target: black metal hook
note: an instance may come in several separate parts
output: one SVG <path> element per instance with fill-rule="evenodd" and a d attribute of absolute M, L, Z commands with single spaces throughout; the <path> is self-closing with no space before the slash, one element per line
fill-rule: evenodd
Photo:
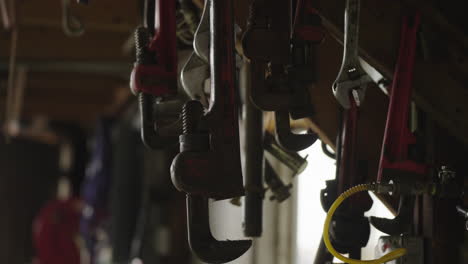
<path fill-rule="evenodd" d="M 275 111 L 276 127 L 276 138 L 278 143 L 283 147 L 291 151 L 299 151 L 304 149 L 310 146 L 315 143 L 318 138 L 318 135 L 314 133 L 310 134 L 295 134 L 291 132 L 290 121 L 289 116 L 289 112 L 285 111 Z"/>
<path fill-rule="evenodd" d="M 215 239 L 210 231 L 209 222 L 208 198 L 198 195 L 193 195 L 187 194 L 187 210 L 188 236 L 189 244 L 192 251 L 203 261 L 209 263 L 225 263 L 236 259 L 245 253 L 250 247 L 253 241 L 249 240 L 232 240 L 220 241 Z"/>
<path fill-rule="evenodd" d="M 384 233 L 391 235 L 398 235 L 409 232 L 411 227 L 413 213 L 413 209 L 415 198 L 413 195 L 402 195 L 400 198 L 398 213 L 394 219 L 390 219 L 377 217 L 370 217 L 370 222 L 375 228 Z"/>
<path fill-rule="evenodd" d="M 152 95 L 144 93 L 139 93 L 139 103 L 141 123 L 141 137 L 143 142 L 148 148 L 153 149 L 160 149 L 168 146 L 172 146 L 178 144 L 178 138 L 176 135 L 166 136 L 161 135 L 160 130 L 157 126 L 158 120 L 155 120 L 154 108 L 156 103 L 156 99 Z"/>

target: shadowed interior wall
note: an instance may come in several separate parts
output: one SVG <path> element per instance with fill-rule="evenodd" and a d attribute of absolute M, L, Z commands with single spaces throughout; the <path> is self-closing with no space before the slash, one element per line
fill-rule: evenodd
<path fill-rule="evenodd" d="M 0 258 L 2 263 L 18 264 L 22 264 L 30 262 L 33 252 L 31 236 L 31 227 L 33 218 L 44 202 L 53 197 L 58 176 L 58 152 L 56 147 L 25 140 L 17 139 L 13 139 L 9 144 L 5 144 L 4 136 L 0 134 L 0 250 Z"/>

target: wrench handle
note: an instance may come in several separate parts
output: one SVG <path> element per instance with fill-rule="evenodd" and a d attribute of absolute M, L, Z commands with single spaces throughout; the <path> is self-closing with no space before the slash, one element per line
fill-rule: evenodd
<path fill-rule="evenodd" d="M 358 54 L 359 26 L 360 4 L 360 0 L 346 0 L 345 19 L 344 44 L 344 61 L 348 61 L 348 64 L 354 62 L 358 63 L 357 61 L 353 61 L 358 58 Z"/>
<path fill-rule="evenodd" d="M 149 49 L 156 53 L 156 61 L 160 64 L 165 66 L 165 70 L 172 73 L 177 73 L 177 58 L 176 35 L 176 15 L 175 0 L 155 0 L 155 13 L 154 20 L 155 34 L 153 40 L 151 41 Z"/>

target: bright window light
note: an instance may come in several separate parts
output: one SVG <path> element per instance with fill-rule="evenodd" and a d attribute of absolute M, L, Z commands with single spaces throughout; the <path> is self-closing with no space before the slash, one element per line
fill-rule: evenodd
<path fill-rule="evenodd" d="M 336 168 L 335 161 L 327 156 L 323 153 L 320 144 L 315 144 L 311 147 L 299 153 L 303 156 L 308 155 L 308 166 L 298 178 L 297 221 L 297 241 L 296 264 L 309 264 L 314 262 L 315 257 L 322 235 L 323 226 L 326 214 L 323 209 L 320 202 L 320 191 L 326 187 L 325 181 L 330 180 L 335 178 L 335 172 Z M 363 259 L 373 259 L 376 245 L 379 237 L 385 235 L 371 226 L 371 232 L 368 245 L 363 249 L 362 254 Z M 366 216 L 372 215 L 389 218 L 392 218 L 392 214 L 375 196 L 371 194 L 374 203 L 370 211 L 366 212 Z M 335 258 L 334 262 L 338 262 Z"/>
<path fill-rule="evenodd" d="M 297 251 L 296 264 L 308 264 L 313 263 L 317 249 L 319 245 L 322 234 L 323 225 L 326 215 L 320 203 L 320 192 L 325 186 L 325 181 L 330 180 L 335 178 L 335 161 L 323 154 L 320 143 L 319 142 L 299 153 L 303 156 L 308 155 L 308 167 L 299 175 L 297 187 L 298 188 L 297 221 Z"/>

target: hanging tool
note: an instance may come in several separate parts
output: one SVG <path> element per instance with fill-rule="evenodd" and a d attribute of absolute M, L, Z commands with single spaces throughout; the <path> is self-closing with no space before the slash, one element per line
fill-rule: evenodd
<path fill-rule="evenodd" d="M 243 98 L 243 107 L 245 136 L 244 138 L 245 160 L 245 190 L 244 223 L 244 234 L 248 237 L 260 237 L 262 232 L 263 201 L 265 191 L 263 185 L 263 164 L 264 160 L 263 147 L 258 143 L 263 141 L 263 112 L 254 106 L 250 99 L 251 69 L 249 63 L 244 61 L 241 69 L 239 82 L 241 86 Z"/>
<path fill-rule="evenodd" d="M 206 109 L 209 105 L 208 98 L 205 91 L 205 83 L 209 78 L 209 13 L 208 2 L 206 0 L 200 24 L 199 24 L 194 36 L 193 47 L 194 51 L 190 56 L 188 60 L 181 70 L 181 83 L 184 89 L 190 98 L 194 100 L 199 100 Z"/>
<path fill-rule="evenodd" d="M 7 1 L 9 0 L 0 0 L 0 14 L 1 16 L 4 29 L 9 30 L 12 26 L 12 18 L 8 8 Z M 10 1 L 13 2 L 15 1 Z"/>
<path fill-rule="evenodd" d="M 456 210 L 458 214 L 462 216 L 465 220 L 465 229 L 468 230 L 468 210 L 464 208 L 461 206 L 456 206 Z"/>
<path fill-rule="evenodd" d="M 80 19 L 71 13 L 71 0 L 62 0 L 62 26 L 65 34 L 70 37 L 76 37 L 80 36 L 84 34 L 85 30 L 83 23 Z"/>
<path fill-rule="evenodd" d="M 138 96 L 141 120 L 141 134 L 143 142 L 150 148 L 160 148 L 177 143 L 176 132 L 172 131 L 163 136 L 161 122 L 154 111 L 157 105 L 174 99 L 177 94 L 177 60 L 175 24 L 175 1 L 171 0 L 147 0 L 145 4 L 145 27 L 141 27 L 137 29 L 135 34 L 136 54 L 136 62 L 132 71 L 130 84 L 132 92 Z M 151 28 L 154 24 L 154 35 Z"/>
<path fill-rule="evenodd" d="M 350 93 L 358 106 L 363 102 L 366 89 L 368 85 L 372 80 L 363 69 L 360 62 L 358 53 L 359 49 L 358 41 L 359 33 L 359 24 L 360 0 L 346 0 L 345 19 L 344 42 L 344 51 L 342 64 L 337 78 L 333 84 L 333 92 L 336 98 L 343 108 L 347 109 L 351 108 Z"/>
<path fill-rule="evenodd" d="M 270 190 L 274 194 L 270 198 L 270 202 L 275 200 L 280 203 L 286 200 L 290 197 L 291 193 L 290 191 L 292 187 L 291 183 L 286 185 L 279 176 L 273 168 L 268 160 L 264 159 L 263 163 L 264 177 L 265 182 Z"/>
<path fill-rule="evenodd" d="M 329 232 L 332 221 L 333 216 L 335 212 L 338 208 L 346 199 L 355 194 L 361 192 L 368 191 L 372 191 L 380 193 L 388 193 L 393 191 L 393 185 L 370 183 L 372 184 L 363 184 L 355 186 L 346 191 L 341 194 L 331 206 L 327 214 L 323 230 L 323 237 L 324 243 L 326 247 L 333 256 L 346 263 L 353 264 L 378 264 L 387 263 L 395 259 L 399 258 L 403 256 L 407 253 L 407 250 L 403 248 L 400 248 L 386 254 L 378 259 L 372 260 L 360 260 L 354 259 L 351 255 L 349 258 L 342 255 L 335 249 L 333 243 L 331 242 Z"/>
<path fill-rule="evenodd" d="M 187 193 L 187 208 L 189 243 L 192 250 L 201 260 L 210 263 L 222 263 L 234 260 L 246 252 L 251 246 L 251 240 L 227 241 L 218 241 L 211 234 L 209 226 L 208 197 L 218 200 L 232 198 L 244 195 L 240 158 L 238 127 L 238 109 L 236 99 L 234 56 L 234 30 L 232 8 L 232 0 L 209 0 L 210 24 L 210 53 L 211 93 L 212 97 L 210 106 L 206 113 L 200 101 L 190 101 L 185 104 L 182 112 L 183 124 L 183 134 L 179 137 L 180 147 L 180 152 L 173 161 L 171 168 L 172 180 L 177 189 Z"/>
<path fill-rule="evenodd" d="M 263 141 L 263 147 L 266 152 L 270 154 L 282 164 L 284 164 L 292 173 L 293 177 L 303 172 L 308 164 L 307 157 L 304 158 L 296 152 L 292 151 L 289 151 L 278 144 L 275 141 L 273 137 L 270 133 L 265 133 Z"/>
<path fill-rule="evenodd" d="M 265 133 L 263 141 L 263 146 L 264 150 L 279 162 L 287 167 L 291 172 L 291 178 L 295 177 L 305 170 L 308 164 L 306 158 L 304 158 L 296 152 L 286 150 L 276 142 L 271 134 Z M 264 162 L 264 176 L 265 182 L 273 194 L 270 198 L 270 200 L 275 200 L 278 202 L 282 202 L 290 197 L 290 190 L 292 187 L 291 183 L 286 185 L 275 170 L 271 167 L 270 161 L 266 160 Z"/>
<path fill-rule="evenodd" d="M 358 128 L 359 106 L 363 99 L 367 83 L 363 83 L 351 82 L 356 76 L 343 73 L 352 68 L 358 72 L 362 70 L 358 59 L 358 45 L 357 45 L 359 22 L 359 1 L 353 0 L 347 0 L 345 12 L 345 35 L 344 52 L 342 65 L 336 81 L 333 85 L 333 90 L 338 101 L 344 108 L 342 122 L 339 135 L 337 156 L 337 169 L 336 180 L 327 182 L 327 188 L 321 191 L 321 197 L 322 205 L 325 211 L 329 211 L 332 205 L 331 201 L 335 201 L 339 194 L 356 185 L 365 182 L 365 174 L 362 169 L 358 165 Z M 327 230 L 331 237 L 331 242 L 337 249 L 340 253 L 348 253 L 352 259 L 361 259 L 361 248 L 367 244 L 370 233 L 370 228 L 368 220 L 363 214 L 372 207 L 372 200 L 367 193 L 363 193 L 351 198 L 337 213 L 329 230 Z M 362 79 L 370 78 L 362 71 L 358 77 Z M 351 85 L 344 86 L 340 83 L 346 80 Z M 353 94 L 358 90 L 360 90 L 357 97 Z M 316 254 L 322 256 L 324 254 Z"/>
<path fill-rule="evenodd" d="M 331 201 L 334 201 L 340 193 L 353 186 L 365 182 L 365 175 L 358 166 L 357 153 L 357 135 L 358 107 L 351 98 L 351 108 L 345 111 L 345 116 L 341 130 L 340 139 L 337 167 L 337 179 L 333 181 L 327 182 L 327 188 L 321 191 L 321 197 L 322 205 L 325 211 L 329 210 L 331 205 Z M 367 193 L 363 193 L 351 198 L 344 206 L 337 211 L 336 215 L 333 219 L 333 224 L 329 230 L 332 243 L 340 253 L 349 253 L 351 258 L 359 259 L 361 256 L 361 248 L 367 244 L 370 233 L 370 227 L 367 219 L 363 214 L 372 207 L 372 201 L 370 197 Z"/>
<path fill-rule="evenodd" d="M 312 107 L 306 86 L 311 80 L 312 70 L 309 66 L 308 40 L 315 37 L 297 40 L 311 32 L 303 29 L 307 26 L 302 26 L 301 22 L 310 22 L 310 20 L 295 19 L 294 28 L 291 28 L 291 1 L 285 1 L 277 0 L 273 1 L 255 0 L 252 4 L 247 28 L 244 34 L 242 42 L 244 53 L 251 61 L 254 75 L 252 82 L 253 89 L 251 95 L 253 101 L 256 106 L 265 111 L 275 111 L 275 115 L 277 127 L 276 132 L 278 142 L 284 147 L 293 151 L 299 151 L 313 144 L 318 136 L 314 134 L 292 134 L 289 122 L 290 116 L 294 119 L 304 118 L 312 114 Z M 304 11 L 307 16 L 308 8 L 299 8 L 300 14 Z M 307 25 L 318 29 L 321 25 Z M 301 29 L 297 35 L 295 29 Z M 298 7 L 303 2 L 298 1 Z"/>
<path fill-rule="evenodd" d="M 198 10 L 192 1 L 193 0 L 178 0 L 179 7 L 177 10 L 177 38 L 183 43 L 187 45 L 193 45 L 194 36 L 199 22 Z"/>
<path fill-rule="evenodd" d="M 207 3 L 209 1 L 205 1 L 205 3 L 201 19 L 196 31 L 193 43 L 194 51 L 197 55 L 199 57 L 204 61 L 208 63 L 209 61 L 209 52 L 210 36 L 211 38 L 210 31 L 210 16 L 209 7 Z"/>
<path fill-rule="evenodd" d="M 411 100 L 412 82 L 417 38 L 417 34 L 420 22 L 420 15 L 418 11 L 412 16 L 405 16 L 403 19 L 399 54 L 392 85 L 390 91 L 390 99 L 379 167 L 377 181 L 384 182 L 406 178 L 420 178 L 427 173 L 427 165 L 420 162 L 416 161 L 416 157 L 411 157 L 411 149 L 415 147 L 416 143 L 416 136 L 409 130 L 408 122 Z M 391 235 L 395 235 L 408 232 L 411 227 L 411 221 L 413 213 L 414 195 L 408 195 L 402 194 L 400 198 L 399 212 L 395 219 L 386 219 L 374 217 L 370 219 L 372 224 L 378 229 L 383 232 Z"/>
<path fill-rule="evenodd" d="M 184 89 L 187 94 L 191 99 L 200 101 L 205 108 L 209 106 L 208 98 L 205 92 L 205 83 L 209 78 L 209 64 L 201 59 L 194 51 L 190 56 L 187 62 L 183 67 L 181 73 L 181 83 Z"/>

